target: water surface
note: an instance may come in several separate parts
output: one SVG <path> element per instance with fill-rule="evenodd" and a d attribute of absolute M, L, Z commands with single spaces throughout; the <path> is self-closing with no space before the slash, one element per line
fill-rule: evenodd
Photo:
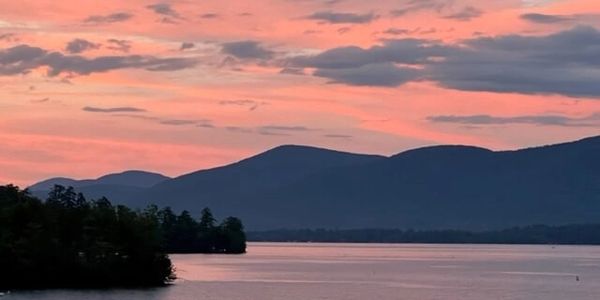
<path fill-rule="evenodd" d="M 239 300 L 284 299 L 288 300 L 323 299 L 417 299 L 421 300 L 436 299 L 463 300 L 480 299 L 600 299 L 600 247 L 580 246 L 520 246 L 488 245 L 399 245 L 377 244 L 306 244 L 250 243 L 247 254 L 238 256 L 208 255 L 171 255 L 180 279 L 170 287 L 144 290 L 74 291 L 46 291 L 13 293 L 3 298 L 8 299 L 87 299 L 174 299 Z"/>

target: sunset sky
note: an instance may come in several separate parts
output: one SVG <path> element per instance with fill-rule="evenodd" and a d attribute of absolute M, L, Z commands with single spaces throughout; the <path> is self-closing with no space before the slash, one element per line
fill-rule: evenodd
<path fill-rule="evenodd" d="M 0 0 L 0 184 L 13 183 L 25 186 L 39 180 L 57 176 L 88 178 L 130 169 L 154 171 L 172 176 L 232 162 L 282 144 L 304 144 L 347 151 L 390 155 L 419 146 L 439 144 L 468 144 L 502 150 L 574 140 L 600 133 L 600 1 L 594 0 L 517 1 L 513 0 L 256 0 L 252 1 L 178 0 L 168 1 L 110 0 L 98 1 Z"/>

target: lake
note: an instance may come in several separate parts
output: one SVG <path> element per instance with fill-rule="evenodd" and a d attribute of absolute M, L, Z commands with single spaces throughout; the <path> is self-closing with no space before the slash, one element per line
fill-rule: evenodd
<path fill-rule="evenodd" d="M 416 299 L 420 300 L 439 299 L 478 299 L 570 299 L 600 299 L 600 247 L 584 246 L 472 245 L 309 244 L 249 243 L 248 254 L 237 256 L 209 255 L 171 255 L 180 279 L 170 287 L 140 290 L 72 291 L 61 290 L 12 293 L 1 298 L 10 300 L 25 299 L 87 299 L 164 299 L 247 300 L 282 299 L 288 300 L 327 299 Z"/>

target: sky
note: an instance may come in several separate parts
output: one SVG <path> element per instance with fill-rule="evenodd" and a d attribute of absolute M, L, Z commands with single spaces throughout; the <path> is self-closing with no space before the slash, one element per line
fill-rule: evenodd
<path fill-rule="evenodd" d="M 421 146 L 441 144 L 469 144 L 497 150 L 514 149 L 573 140 L 600 134 L 600 3 L 596 0 L 375 0 L 270 0 L 236 1 L 225 0 L 121 1 L 0 0 L 0 184 L 12 183 L 24 186 L 51 177 L 94 178 L 108 173 L 134 169 L 159 172 L 171 176 L 230 163 L 282 144 L 301 144 L 354 152 L 390 155 Z"/>

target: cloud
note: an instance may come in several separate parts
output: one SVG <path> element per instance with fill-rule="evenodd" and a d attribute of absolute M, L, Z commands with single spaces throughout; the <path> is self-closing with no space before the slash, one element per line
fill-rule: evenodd
<path fill-rule="evenodd" d="M 394 28 L 389 28 L 382 32 L 383 34 L 394 35 L 409 35 L 418 34 L 423 35 L 436 33 L 438 29 L 432 28 L 434 27 L 427 29 L 424 28 L 418 27 L 414 29 Z"/>
<path fill-rule="evenodd" d="M 207 13 L 200 15 L 200 18 L 207 19 L 214 19 L 219 17 L 219 14 L 213 13 Z"/>
<path fill-rule="evenodd" d="M 272 136 L 290 136 L 296 133 L 315 131 L 320 129 L 314 129 L 303 126 L 274 125 L 268 125 L 252 128 L 248 127 L 230 126 L 224 127 L 225 130 L 233 132 L 242 133 L 256 133 L 261 135 Z"/>
<path fill-rule="evenodd" d="M 37 47 L 26 45 L 20 45 L 8 49 L 0 50 L 0 75 L 14 75 L 26 73 L 38 68 L 43 67 L 48 68 L 47 72 L 48 76 L 56 76 L 65 73 L 69 74 L 86 75 L 114 70 L 130 68 L 152 71 L 171 71 L 180 70 L 193 67 L 198 63 L 195 59 L 187 58 L 160 58 L 152 56 L 135 55 L 121 56 L 103 56 L 92 58 L 88 58 L 77 55 L 68 55 L 58 52 L 53 52 Z"/>
<path fill-rule="evenodd" d="M 414 32 L 415 31 L 407 29 L 399 28 L 389 28 L 382 32 L 385 34 L 396 35 L 408 35 Z"/>
<path fill-rule="evenodd" d="M 181 45 L 179 50 L 182 51 L 189 49 L 191 49 L 195 47 L 195 44 L 190 42 L 183 42 Z"/>
<path fill-rule="evenodd" d="M 546 126 L 580 127 L 600 127 L 600 112 L 584 117 L 576 118 L 558 115 L 530 115 L 507 117 L 503 117 L 487 115 L 468 115 L 464 116 L 448 115 L 431 116 L 427 118 L 428 121 L 436 123 L 453 123 L 469 125 L 495 125 L 518 124 L 526 124 Z"/>
<path fill-rule="evenodd" d="M 362 24 L 369 23 L 377 19 L 379 17 L 372 13 L 363 14 L 349 13 L 343 13 L 328 11 L 323 11 L 319 12 L 316 12 L 312 14 L 305 17 L 306 19 L 317 20 L 325 23 L 336 24 L 349 24 L 347 23 L 356 24 Z"/>
<path fill-rule="evenodd" d="M 292 65 L 300 67 L 309 67 L 321 69 L 357 68 L 369 64 L 393 63 L 406 64 L 416 64 L 425 63 L 429 57 L 445 55 L 447 50 L 447 46 L 435 44 L 433 41 L 414 39 L 404 39 L 400 40 L 390 40 L 384 41 L 383 45 L 377 45 L 366 49 L 354 46 L 350 46 L 334 48 L 313 56 L 301 56 L 293 58 L 289 61 Z"/>
<path fill-rule="evenodd" d="M 338 33 L 343 35 L 344 34 L 349 32 L 353 29 L 350 27 L 344 27 L 337 29 L 337 31 Z"/>
<path fill-rule="evenodd" d="M 400 7 L 400 8 L 390 11 L 391 16 L 396 17 L 402 17 L 409 14 L 425 11 L 432 11 L 447 19 L 452 19 L 460 21 L 467 21 L 480 16 L 484 13 L 482 11 L 472 6 L 466 6 L 457 11 L 454 9 L 454 1 L 444 0 L 410 0 Z"/>
<path fill-rule="evenodd" d="M 195 125 L 198 127 L 205 128 L 215 128 L 215 126 L 211 123 L 209 122 L 211 121 L 204 121 L 206 122 L 201 122 Z"/>
<path fill-rule="evenodd" d="M 258 127 L 258 133 L 262 135 L 279 136 L 290 136 L 294 133 L 314 131 L 314 129 L 311 129 L 304 126 L 295 126 L 275 125 L 269 125 L 265 126 Z"/>
<path fill-rule="evenodd" d="M 222 49 L 221 52 L 224 54 L 231 55 L 237 58 L 242 59 L 268 59 L 272 58 L 276 53 L 263 47 L 260 42 L 248 40 L 246 41 L 241 41 L 225 43 L 221 45 Z"/>
<path fill-rule="evenodd" d="M 188 119 L 181 119 L 167 118 L 149 115 L 120 113 L 121 114 L 112 114 L 111 116 L 128 118 L 141 120 L 148 121 L 152 121 L 162 125 L 173 126 L 185 126 L 192 125 L 196 127 L 207 128 L 215 128 L 211 120 L 205 119 L 192 120 Z M 121 112 L 126 112 L 125 110 Z"/>
<path fill-rule="evenodd" d="M 158 3 L 146 6 L 146 8 L 151 10 L 155 12 L 157 14 L 175 18 L 180 20 L 181 16 L 177 11 L 173 9 L 169 3 L 167 3 L 161 2 L 163 3 Z"/>
<path fill-rule="evenodd" d="M 527 21 L 532 23 L 543 24 L 550 24 L 573 23 L 597 23 L 598 19 L 600 18 L 600 14 L 592 14 L 594 13 L 585 14 L 559 15 L 553 14 L 531 13 L 521 14 L 520 18 Z"/>
<path fill-rule="evenodd" d="M 239 99 L 235 100 L 225 100 L 219 101 L 219 104 L 225 106 L 231 105 L 236 106 L 241 106 L 248 107 L 249 111 L 253 111 L 255 110 L 260 106 L 268 104 L 267 102 L 259 102 L 254 100 L 244 99 Z"/>
<path fill-rule="evenodd" d="M 281 69 L 279 73 L 281 74 L 298 75 L 306 75 L 303 68 L 288 68 L 290 67 Z"/>
<path fill-rule="evenodd" d="M 322 136 L 327 138 L 342 139 L 350 139 L 354 137 L 350 135 L 338 134 L 326 134 Z"/>
<path fill-rule="evenodd" d="M 315 130 L 304 126 L 294 126 L 274 125 L 266 125 L 268 126 L 263 126 L 259 128 L 260 130 L 275 131 L 287 131 L 298 132 L 311 131 Z"/>
<path fill-rule="evenodd" d="M 159 22 L 167 24 L 178 24 L 177 20 L 184 20 L 180 13 L 173 9 L 170 3 L 162 2 L 146 6 L 147 9 L 151 10 L 162 17 Z"/>
<path fill-rule="evenodd" d="M 193 125 L 198 124 L 199 121 L 193 120 L 172 119 L 165 119 L 167 120 L 162 120 L 158 123 L 165 125 L 181 126 L 182 125 Z"/>
<path fill-rule="evenodd" d="M 82 110 L 87 112 L 104 113 L 131 113 L 146 112 L 146 110 L 144 109 L 133 107 L 121 107 L 103 108 L 86 106 L 82 108 Z"/>
<path fill-rule="evenodd" d="M 434 44 L 430 41 L 414 39 L 404 39 L 402 40 L 389 40 L 380 45 L 365 49 L 353 46 L 335 48 L 314 56 L 304 56 L 292 58 L 289 62 L 292 66 L 302 68 L 317 68 L 313 75 L 330 79 L 334 83 L 341 83 L 362 86 L 384 86 L 389 87 L 398 86 L 410 81 L 418 80 L 422 75 L 422 71 L 416 68 L 398 65 L 415 65 L 427 63 L 428 59 L 432 57 L 444 55 L 447 51 L 446 47 Z"/>
<path fill-rule="evenodd" d="M 417 80 L 421 75 L 421 71 L 411 68 L 401 67 L 397 66 L 392 63 L 379 63 L 377 64 L 368 64 L 354 68 L 332 69 L 320 69 L 314 72 L 315 76 L 327 78 L 331 80 L 331 83 L 341 83 L 358 86 L 377 86 L 392 87 L 399 86 L 408 82 Z"/>
<path fill-rule="evenodd" d="M 288 59 L 284 67 L 305 68 L 315 68 L 313 75 L 330 79 L 332 82 L 353 85 L 386 86 L 398 86 L 410 81 L 427 80 L 449 89 L 503 93 L 538 94 L 555 94 L 573 97 L 600 97 L 600 32 L 593 27 L 579 26 L 575 28 L 547 35 L 529 36 L 515 34 L 491 37 L 481 37 L 464 40 L 459 44 L 450 44 L 433 40 L 411 39 L 385 40 L 382 44 L 367 49 L 354 46 L 333 48 L 313 56 L 299 56 Z"/>
<path fill-rule="evenodd" d="M 466 6 L 468 7 L 465 7 L 461 10 L 457 12 L 444 16 L 444 18 L 448 19 L 452 19 L 460 21 L 470 21 L 470 20 L 481 16 L 483 13 L 482 11 L 476 8 L 471 6 Z"/>
<path fill-rule="evenodd" d="M 106 47 L 108 49 L 122 52 L 127 53 L 130 51 L 131 47 L 131 42 L 126 40 L 110 39 L 106 41 L 110 44 L 110 45 Z"/>
<path fill-rule="evenodd" d="M 575 97 L 600 97 L 600 32 L 591 27 L 577 27 L 572 29 L 544 36 L 532 36 L 512 35 L 493 37 L 483 37 L 464 41 L 465 47 L 446 56 L 443 61 L 431 64 L 427 67 L 430 79 L 445 87 L 459 90 L 530 94 L 557 94 Z"/>
<path fill-rule="evenodd" d="M 0 41 L 14 42 L 19 41 L 19 39 L 17 35 L 13 33 L 2 33 L 4 34 L 0 34 Z"/>
<path fill-rule="evenodd" d="M 392 10 L 390 14 L 395 17 L 400 17 L 412 13 L 423 11 L 429 11 L 427 10 L 434 11 L 440 13 L 451 5 L 450 1 L 444 0 L 411 0 L 406 2 L 406 4 L 402 5 L 400 8 Z"/>
<path fill-rule="evenodd" d="M 68 53 L 74 54 L 81 53 L 88 50 L 96 49 L 100 48 L 100 44 L 93 43 L 89 41 L 82 39 L 74 39 L 68 43 L 65 49 Z"/>
<path fill-rule="evenodd" d="M 132 14 L 125 12 L 116 12 L 118 13 L 114 13 L 106 15 L 94 15 L 90 16 L 83 21 L 87 23 L 95 25 L 99 25 L 111 23 L 122 22 L 126 21 L 132 18 L 133 16 Z"/>
<path fill-rule="evenodd" d="M 253 130 L 249 128 L 240 127 L 236 126 L 228 126 L 224 128 L 228 131 L 239 133 L 249 133 L 253 132 Z"/>
<path fill-rule="evenodd" d="M 44 103 L 50 101 L 50 98 L 49 97 L 45 97 L 46 98 L 37 99 L 33 99 L 29 101 L 32 103 Z"/>
<path fill-rule="evenodd" d="M 574 19 L 570 16 L 558 15 L 553 15 L 537 13 L 530 13 L 526 14 L 522 14 L 520 17 L 525 20 L 535 23 L 548 24 L 567 22 L 569 22 L 573 20 Z"/>

